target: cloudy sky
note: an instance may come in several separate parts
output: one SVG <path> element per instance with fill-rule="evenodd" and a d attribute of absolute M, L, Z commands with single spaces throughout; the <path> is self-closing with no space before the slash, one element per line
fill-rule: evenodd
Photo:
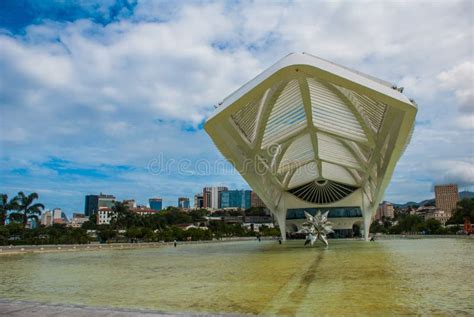
<path fill-rule="evenodd" d="M 415 99 L 419 107 L 414 138 L 398 165 L 385 198 L 396 203 L 433 197 L 433 183 L 455 182 L 465 189 L 474 189 L 474 10 L 472 1 L 376 1 L 305 1 L 297 2 L 275 1 L 113 1 L 32 1 L 2 0 L 0 4 L 0 191 L 13 195 L 19 191 L 37 192 L 47 208 L 61 207 L 69 214 L 84 209 L 84 195 L 101 192 L 114 194 L 120 199 L 133 198 L 144 205 L 151 196 L 163 196 L 165 205 L 176 205 L 178 195 L 191 197 L 205 185 L 222 184 L 235 188 L 247 188 L 246 183 L 225 164 L 210 175 L 203 175 L 188 167 L 202 161 L 222 162 L 222 158 L 202 128 L 204 122 L 219 101 L 289 52 L 307 52 L 353 68 L 405 87 L 405 94 Z M 149 168 L 157 162 L 169 162 L 161 173 L 152 173 Z M 181 160 L 190 163 L 180 167 L 173 163 Z"/>

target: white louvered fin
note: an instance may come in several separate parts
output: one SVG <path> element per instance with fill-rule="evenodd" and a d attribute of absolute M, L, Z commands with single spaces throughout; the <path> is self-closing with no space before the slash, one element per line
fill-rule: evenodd
<path fill-rule="evenodd" d="M 261 99 L 264 97 L 260 97 L 250 102 L 238 111 L 231 116 L 232 120 L 249 142 L 253 142 L 255 137 L 256 131 L 256 122 L 258 114 L 259 108 L 261 105 Z"/>
<path fill-rule="evenodd" d="M 291 170 L 308 163 L 314 159 L 314 152 L 309 133 L 295 139 L 288 148 L 284 154 L 277 171 L 278 173 L 282 173 Z"/>
<path fill-rule="evenodd" d="M 358 180 L 353 178 L 355 177 L 350 172 L 345 168 L 341 166 L 325 162 L 322 162 L 322 176 L 326 179 L 332 180 L 338 182 L 350 185 L 355 186 L 358 184 Z"/>
<path fill-rule="evenodd" d="M 337 139 L 323 133 L 317 133 L 318 143 L 318 154 L 321 159 L 335 164 L 339 164 L 353 168 L 362 168 L 352 153 Z"/>
<path fill-rule="evenodd" d="M 300 88 L 297 80 L 291 80 L 283 90 L 273 106 L 264 132 L 262 143 L 262 149 L 272 144 L 278 143 L 279 140 L 289 133 L 306 126 L 306 120 Z"/>
<path fill-rule="evenodd" d="M 367 136 L 353 113 L 345 102 L 325 85 L 312 78 L 308 78 L 307 80 L 311 97 L 313 123 L 317 129 L 330 132 L 358 142 L 368 142 Z"/>
<path fill-rule="evenodd" d="M 296 170 L 292 176 L 288 185 L 288 188 L 293 188 L 293 187 L 301 185 L 314 180 L 318 178 L 321 175 L 318 175 L 318 169 L 316 163 L 313 161 L 296 169 Z"/>
<path fill-rule="evenodd" d="M 357 109 L 361 115 L 367 119 L 370 123 L 371 127 L 374 132 L 378 132 L 382 124 L 382 123 L 386 108 L 386 105 L 360 93 L 357 93 L 349 89 L 333 84 L 333 86 L 339 90 L 344 96 L 350 100 Z"/>

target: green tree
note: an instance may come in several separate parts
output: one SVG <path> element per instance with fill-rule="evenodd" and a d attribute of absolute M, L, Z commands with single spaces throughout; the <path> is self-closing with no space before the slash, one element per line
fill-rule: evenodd
<path fill-rule="evenodd" d="M 420 227 L 423 226 L 424 222 L 423 218 L 417 215 L 405 215 L 400 217 L 399 221 L 398 226 L 401 232 L 418 232 L 422 230 L 424 228 Z"/>
<path fill-rule="evenodd" d="M 201 222 L 205 220 L 205 218 L 203 218 L 209 214 L 209 212 L 205 209 L 197 209 L 195 210 L 191 210 L 189 213 L 190 217 L 191 216 L 193 223 Z"/>
<path fill-rule="evenodd" d="M 248 216 L 266 216 L 266 211 L 264 207 L 252 207 L 245 210 L 245 215 Z"/>
<path fill-rule="evenodd" d="M 16 197 L 15 197 L 9 201 L 8 199 L 8 195 L 6 194 L 0 194 L 0 225 L 5 225 L 5 222 L 7 218 L 8 214 L 9 211 L 14 210 L 18 208 L 18 203 Z"/>
<path fill-rule="evenodd" d="M 144 237 L 144 233 L 141 227 L 131 227 L 126 231 L 125 236 L 129 239 L 141 239 Z"/>
<path fill-rule="evenodd" d="M 452 224 L 462 224 L 466 218 L 473 223 L 474 219 L 474 198 L 465 198 L 458 202 L 456 207 L 452 216 L 447 223 Z"/>
<path fill-rule="evenodd" d="M 97 235 L 100 241 L 100 242 L 104 243 L 109 241 L 117 236 L 117 234 L 116 230 L 112 229 L 110 225 L 99 225 L 101 226 L 97 226 Z"/>
<path fill-rule="evenodd" d="M 139 222 L 138 219 L 141 216 L 129 210 L 128 206 L 120 202 L 115 202 L 112 208 L 114 215 L 113 220 L 112 218 L 111 224 L 113 228 L 121 229 L 125 229 L 129 228 L 133 226 Z"/>
<path fill-rule="evenodd" d="M 387 231 L 383 224 L 379 221 L 373 221 L 371 224 L 370 228 L 370 232 L 375 233 L 386 233 Z"/>
<path fill-rule="evenodd" d="M 19 192 L 15 198 L 18 204 L 16 210 L 12 214 L 12 218 L 23 223 L 23 227 L 27 227 L 26 226 L 28 219 L 36 219 L 38 222 L 38 216 L 40 216 L 43 209 L 44 209 L 44 205 L 40 203 L 33 203 L 38 197 L 38 193 L 32 193 L 26 196 L 23 192 Z"/>
<path fill-rule="evenodd" d="M 425 226 L 429 234 L 440 234 L 444 233 L 444 228 L 443 228 L 441 223 L 437 220 L 432 218 L 427 220 L 426 219 Z"/>
<path fill-rule="evenodd" d="M 0 226 L 0 245 L 6 245 L 10 236 L 10 233 L 7 227 L 8 226 Z"/>
<path fill-rule="evenodd" d="M 96 230 L 97 226 L 97 213 L 93 213 L 89 215 L 89 217 L 88 221 L 84 222 L 81 227 L 82 229 L 89 230 Z"/>

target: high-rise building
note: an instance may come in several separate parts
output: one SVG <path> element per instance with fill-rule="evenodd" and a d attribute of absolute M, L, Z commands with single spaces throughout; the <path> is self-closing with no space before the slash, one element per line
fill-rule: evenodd
<path fill-rule="evenodd" d="M 375 215 L 375 219 L 377 220 L 381 220 L 383 218 L 393 219 L 394 217 L 394 209 L 393 205 L 389 202 L 383 201 L 379 206 Z"/>
<path fill-rule="evenodd" d="M 63 211 L 59 208 L 56 208 L 52 210 L 52 220 L 54 224 L 64 224 L 68 223 L 68 221 L 67 217 Z"/>
<path fill-rule="evenodd" d="M 435 199 L 436 207 L 441 210 L 445 211 L 448 216 L 452 216 L 452 210 L 456 208 L 456 204 L 460 199 L 457 184 L 447 184 L 445 185 L 436 185 L 434 189 L 435 189 Z"/>
<path fill-rule="evenodd" d="M 264 203 L 257 194 L 253 191 L 251 193 L 251 207 L 266 207 Z"/>
<path fill-rule="evenodd" d="M 221 191 L 220 194 L 221 198 L 220 201 L 221 203 L 220 208 L 239 208 L 246 209 L 250 208 L 251 204 L 251 190 L 229 190 L 227 191 Z"/>
<path fill-rule="evenodd" d="M 185 209 L 189 209 L 190 205 L 190 203 L 189 198 L 183 197 L 179 197 L 178 200 L 178 208 Z"/>
<path fill-rule="evenodd" d="M 162 199 L 160 198 L 150 198 L 149 201 L 150 209 L 156 210 L 157 211 L 161 211 L 162 209 Z"/>
<path fill-rule="evenodd" d="M 203 206 L 204 208 L 208 208 L 217 209 L 221 207 L 220 200 L 220 192 L 229 190 L 228 189 L 228 188 L 224 186 L 221 186 L 217 187 L 204 187 L 203 192 Z"/>
<path fill-rule="evenodd" d="M 115 202 L 115 196 L 111 195 L 108 195 L 100 193 L 100 195 L 86 195 L 85 200 L 85 208 L 84 213 L 87 217 L 93 214 L 97 213 L 98 209 L 101 207 L 105 207 L 112 208 Z"/>
<path fill-rule="evenodd" d="M 98 195 L 86 195 L 85 198 L 85 205 L 84 214 L 88 217 L 91 215 L 96 213 L 98 209 Z"/>
<path fill-rule="evenodd" d="M 198 193 L 194 195 L 194 207 L 197 208 L 203 208 L 204 204 L 203 206 L 203 195 L 199 193 Z"/>
<path fill-rule="evenodd" d="M 41 215 L 41 225 L 46 226 L 51 226 L 53 222 L 52 214 L 50 210 L 46 211 Z"/>

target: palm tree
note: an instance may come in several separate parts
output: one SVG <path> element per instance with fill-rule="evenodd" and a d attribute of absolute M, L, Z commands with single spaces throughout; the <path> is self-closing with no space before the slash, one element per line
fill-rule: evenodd
<path fill-rule="evenodd" d="M 0 194 L 0 225 L 5 225 L 5 222 L 7 218 L 8 212 L 8 211 L 12 210 L 16 210 L 18 208 L 18 204 L 16 198 L 17 197 L 12 198 L 9 202 L 8 199 L 8 195 L 6 194 Z"/>
<path fill-rule="evenodd" d="M 15 197 L 17 201 L 18 205 L 16 212 L 12 213 L 12 219 L 16 219 L 22 221 L 24 228 L 26 226 L 28 219 L 34 219 L 38 220 L 38 216 L 41 215 L 42 210 L 45 208 L 43 204 L 39 203 L 32 204 L 34 200 L 38 199 L 38 193 L 32 193 L 26 196 L 23 192 L 19 192 L 17 196 Z"/>

